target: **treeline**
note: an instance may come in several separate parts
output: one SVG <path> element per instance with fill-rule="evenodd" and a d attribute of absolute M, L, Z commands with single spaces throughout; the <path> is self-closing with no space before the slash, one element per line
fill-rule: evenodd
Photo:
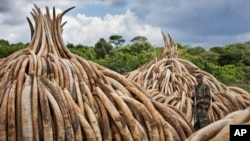
<path fill-rule="evenodd" d="M 203 49 L 205 48 L 199 47 L 181 47 L 182 54 L 182 58 L 189 60 L 195 64 L 200 68 L 210 73 L 222 82 L 227 83 L 234 83 L 236 82 L 249 84 L 250 80 L 250 42 L 245 42 L 247 43 L 238 43 L 226 45 L 222 47 L 213 47 L 208 50 Z"/>
<path fill-rule="evenodd" d="M 242 83 L 249 84 L 250 80 L 250 42 L 243 43 L 238 43 L 221 46 L 213 47 L 206 51 L 203 47 L 193 47 L 182 45 L 177 43 L 177 47 L 181 53 L 182 58 L 190 61 L 196 65 L 200 68 L 208 72 L 214 76 L 220 81 L 224 83 Z M 86 59 L 91 60 L 97 63 L 107 67 L 111 69 L 120 73 L 125 73 L 136 69 L 142 65 L 152 60 L 160 55 L 163 50 L 163 47 L 156 47 L 151 45 L 151 43 L 146 40 L 137 40 L 129 44 L 120 46 L 114 45 L 110 42 L 105 41 L 102 37 L 94 46 L 85 46 L 80 44 L 76 45 L 69 43 L 67 45 L 71 52 L 76 54 Z M 5 40 L 0 40 L 0 58 L 6 57 L 12 53 L 16 51 L 27 47 L 29 43 L 23 44 L 25 43 L 10 44 Z"/>

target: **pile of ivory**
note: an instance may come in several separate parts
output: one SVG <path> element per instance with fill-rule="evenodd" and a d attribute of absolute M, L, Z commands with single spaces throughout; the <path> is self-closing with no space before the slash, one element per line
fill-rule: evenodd
<path fill-rule="evenodd" d="M 177 47 L 174 43 L 173 39 L 169 35 L 169 42 L 164 33 L 162 33 L 165 45 L 165 49 L 160 58 L 156 58 L 152 61 L 131 72 L 127 73 L 125 76 L 130 79 L 138 83 L 142 86 L 147 89 L 149 93 L 148 97 L 159 102 L 167 105 L 171 105 L 184 112 L 189 122 L 193 121 L 193 107 L 192 109 L 193 102 L 191 98 L 194 91 L 194 86 L 197 83 L 195 77 L 198 74 L 204 74 L 204 83 L 208 84 L 211 90 L 212 96 L 212 106 L 209 112 L 210 121 L 213 122 L 217 120 L 234 111 L 246 108 L 248 106 L 250 106 L 250 97 L 249 93 L 242 89 L 237 87 L 233 87 L 227 86 L 220 82 L 210 74 L 200 69 L 192 63 L 186 60 L 180 58 L 180 54 L 177 49 Z"/>
<path fill-rule="evenodd" d="M 230 133 L 230 125 L 239 124 L 241 125 L 250 124 L 250 107 L 247 108 L 243 110 L 241 110 L 235 111 L 227 115 L 223 118 L 213 123 L 212 123 L 196 132 L 186 139 L 186 141 L 222 141 L 229 141 Z"/>
<path fill-rule="evenodd" d="M 192 133 L 192 128 L 182 113 L 179 112 L 176 108 L 162 104 L 158 102 L 153 102 L 147 97 L 146 90 L 119 74 L 106 68 L 71 53 L 64 44 L 62 37 L 62 28 L 65 23 L 61 23 L 63 15 L 74 7 L 68 9 L 57 15 L 53 7 L 52 17 L 47 7 L 44 16 L 39 8 L 36 5 L 31 14 L 35 22 L 35 27 L 28 17 L 32 38 L 28 47 L 12 54 L 6 58 L 0 60 L 0 140 L 86 140 L 90 141 L 99 140 L 170 140 L 183 140 Z"/>

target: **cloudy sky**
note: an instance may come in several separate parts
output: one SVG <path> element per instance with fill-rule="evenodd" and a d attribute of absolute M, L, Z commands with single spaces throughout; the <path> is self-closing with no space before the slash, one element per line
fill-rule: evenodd
<path fill-rule="evenodd" d="M 147 37 L 150 42 L 156 46 L 163 46 L 161 31 L 168 33 L 174 38 L 176 42 L 186 45 L 195 46 L 201 46 L 207 48 L 215 46 L 221 46 L 232 43 L 250 41 L 250 4 L 249 0 L 1 0 L 0 9 L 0 39 L 4 39 L 12 43 L 22 42 L 26 43 L 30 41 L 30 31 L 26 17 L 28 17 L 33 20 L 30 13 L 34 7 L 33 4 L 36 4 L 43 11 L 47 5 L 51 10 L 54 5 L 58 13 L 72 6 L 76 6 L 73 10 L 69 11 L 62 19 L 68 23 L 64 26 L 63 38 L 65 43 L 81 44 L 85 45 L 92 46 L 101 38 L 104 38 L 108 41 L 109 36 L 115 34 L 122 35 L 128 44 L 133 37 L 140 35 Z"/>

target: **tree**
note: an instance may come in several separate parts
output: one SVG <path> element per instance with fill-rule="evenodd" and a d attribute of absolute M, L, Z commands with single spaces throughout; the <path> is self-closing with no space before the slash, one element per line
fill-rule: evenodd
<path fill-rule="evenodd" d="M 110 42 L 109 40 L 110 43 L 114 43 L 116 47 L 118 47 L 122 45 L 125 41 L 125 39 L 122 39 L 124 38 L 120 35 L 111 35 L 109 38 Z"/>
<path fill-rule="evenodd" d="M 66 47 L 67 45 L 67 48 L 73 48 L 74 46 L 75 45 L 71 43 L 67 43 Z"/>
<path fill-rule="evenodd" d="M 250 47 L 248 50 L 244 51 L 244 57 L 242 62 L 246 65 L 244 66 L 250 66 Z"/>
<path fill-rule="evenodd" d="M 248 85 L 250 82 L 250 66 L 246 66 L 244 67 L 243 68 L 243 76 L 244 74 L 243 81 L 246 82 Z"/>
<path fill-rule="evenodd" d="M 100 38 L 100 39 L 95 45 L 94 51 L 96 54 L 97 58 L 104 58 L 105 56 L 105 55 L 109 54 L 113 54 L 113 46 L 108 42 L 106 42 L 104 38 Z"/>
<path fill-rule="evenodd" d="M 218 46 L 210 48 L 210 51 L 220 54 L 223 53 L 223 48 Z"/>
<path fill-rule="evenodd" d="M 9 42 L 7 40 L 1 39 L 0 40 L 0 46 L 3 47 L 5 46 L 9 46 Z"/>
<path fill-rule="evenodd" d="M 237 80 L 241 80 L 244 74 L 244 72 L 243 72 L 241 67 L 237 67 L 234 65 L 227 65 L 223 66 L 220 66 L 218 79 L 219 79 L 223 82 L 226 83 L 231 82 L 235 82 Z"/>
<path fill-rule="evenodd" d="M 0 58 L 4 58 L 17 51 L 26 47 L 27 47 L 28 44 L 24 44 L 20 42 L 15 44 L 9 44 L 9 42 L 5 40 L 0 40 Z"/>
<path fill-rule="evenodd" d="M 146 51 L 152 51 L 153 49 L 153 48 L 150 42 L 146 41 L 139 41 L 134 43 L 130 46 L 130 47 L 131 54 L 138 54 L 142 52 L 143 50 Z"/>
<path fill-rule="evenodd" d="M 199 55 L 207 50 L 205 50 L 205 49 L 199 46 L 195 47 L 189 48 L 188 47 L 186 51 L 188 52 L 186 53 L 188 53 L 192 55 Z"/>
<path fill-rule="evenodd" d="M 147 38 L 143 36 L 135 36 L 135 37 L 131 39 L 131 42 L 146 41 L 147 39 Z"/>
<path fill-rule="evenodd" d="M 219 54 L 216 53 L 211 51 L 207 51 L 199 55 L 201 59 L 202 57 L 202 60 L 205 60 L 207 64 L 208 63 L 212 63 L 216 65 L 218 65 Z"/>
<path fill-rule="evenodd" d="M 245 55 L 244 55 L 247 50 L 246 46 L 243 45 L 245 44 L 232 44 L 228 45 L 224 47 L 223 48 L 223 49 L 220 54 L 220 59 L 219 57 L 218 63 L 222 66 L 226 65 L 235 64 L 236 66 L 240 66 L 244 64 L 243 63 Z"/>

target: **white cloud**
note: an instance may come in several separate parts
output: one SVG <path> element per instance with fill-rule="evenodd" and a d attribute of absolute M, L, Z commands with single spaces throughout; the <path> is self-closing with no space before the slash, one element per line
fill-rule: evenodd
<path fill-rule="evenodd" d="M 63 21 L 67 21 L 67 24 L 63 28 L 63 38 L 65 43 L 70 43 L 87 45 L 92 46 L 101 38 L 108 40 L 109 36 L 115 34 L 122 35 L 127 42 L 128 43 L 135 36 L 139 35 L 147 37 L 150 42 L 154 45 L 163 45 L 162 40 L 161 33 L 161 29 L 142 22 L 131 12 L 129 10 L 125 13 L 117 15 L 106 14 L 104 17 L 90 16 L 85 15 L 84 13 L 80 13 L 83 6 L 90 2 L 89 0 L 81 1 L 74 0 L 74 3 L 70 3 L 70 0 L 65 0 L 61 2 L 54 1 L 42 0 L 34 0 L 34 3 L 40 8 L 43 13 L 45 13 L 45 6 L 48 6 L 51 11 L 54 5 L 56 5 L 56 12 L 58 13 L 74 5 L 78 4 L 77 14 L 73 14 L 75 9 L 74 9 L 69 12 L 63 17 Z M 7 14 L 0 13 L 0 28 L 5 30 L 1 30 L 0 38 L 7 40 L 11 43 L 23 42 L 25 43 L 30 41 L 30 31 L 26 17 L 29 17 L 34 24 L 33 19 L 30 13 L 34 8 L 33 3 L 29 3 L 25 0 L 22 0 L 23 3 L 19 2 L 14 5 L 11 9 L 7 10 Z M 121 5 L 127 3 L 124 1 L 116 2 L 113 0 L 105 1 L 104 5 Z M 92 3 L 100 3 L 102 0 L 96 0 Z M 18 10 L 17 7 L 21 7 Z"/>
<path fill-rule="evenodd" d="M 115 34 L 122 35 L 128 43 L 134 36 L 135 36 L 139 35 L 147 37 L 149 41 L 153 44 L 158 44 L 159 46 L 159 41 L 161 41 L 161 32 L 160 28 L 151 26 L 144 23 L 141 23 L 131 12 L 127 11 L 125 14 L 121 15 L 112 15 L 108 14 L 104 17 L 103 18 L 99 17 L 89 17 L 83 14 L 79 14 L 75 17 L 65 16 L 65 20 L 69 22 L 65 25 L 64 30 L 63 36 L 65 40 L 65 42 L 85 44 L 86 45 L 94 45 L 100 38 L 104 38 L 108 41 L 109 36 Z"/>
<path fill-rule="evenodd" d="M 135 36 L 139 35 L 147 37 L 150 42 L 154 45 L 163 45 L 161 30 L 169 34 L 178 42 L 184 44 L 188 44 L 192 46 L 197 45 L 203 46 L 208 48 L 213 46 L 226 44 L 236 42 L 248 41 L 250 32 L 249 20 L 250 8 L 249 10 L 250 3 L 246 0 L 229 1 L 227 0 L 181 0 L 177 1 L 169 0 L 119 0 L 62 0 L 58 1 L 54 0 L 21 0 L 17 1 L 11 0 L 3 0 L 0 2 L 6 6 L 0 6 L 0 39 L 6 39 L 12 43 L 21 42 L 30 42 L 30 32 L 26 17 L 32 18 L 30 13 L 34 7 L 34 2 L 44 13 L 46 5 L 51 9 L 55 6 L 57 12 L 61 12 L 66 9 L 72 6 L 76 6 L 76 8 L 67 13 L 63 19 L 68 22 L 64 27 L 64 34 L 63 32 L 64 41 L 77 44 L 79 43 L 92 46 L 101 38 L 108 40 L 109 36 L 113 34 L 118 34 L 123 36 L 127 43 Z M 120 13 L 118 14 L 109 14 L 107 13 Z M 99 8 L 94 10 L 95 6 Z M 82 13 L 82 11 L 88 12 Z M 99 13 L 100 17 L 97 16 Z"/>

